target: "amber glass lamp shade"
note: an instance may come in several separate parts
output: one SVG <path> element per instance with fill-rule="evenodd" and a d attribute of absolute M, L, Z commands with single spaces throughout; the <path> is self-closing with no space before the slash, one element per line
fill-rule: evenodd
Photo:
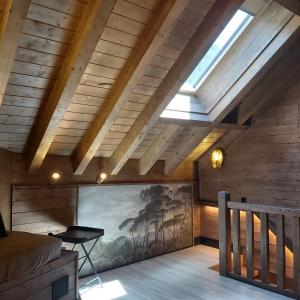
<path fill-rule="evenodd" d="M 217 169 L 222 167 L 224 158 L 223 153 L 220 149 L 216 149 L 218 150 L 214 150 L 212 153 L 211 159 L 212 163 L 212 167 L 216 169 Z"/>

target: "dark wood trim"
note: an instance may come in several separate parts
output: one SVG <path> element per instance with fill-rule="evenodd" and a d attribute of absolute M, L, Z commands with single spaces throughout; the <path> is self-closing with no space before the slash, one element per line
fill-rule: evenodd
<path fill-rule="evenodd" d="M 201 238 L 203 237 L 200 236 L 196 236 L 198 237 L 194 237 L 193 240 L 193 244 L 194 246 L 202 244 L 201 243 Z"/>
<path fill-rule="evenodd" d="M 193 240 L 195 241 L 194 245 L 198 245 L 200 244 L 211 247 L 218 249 L 219 249 L 219 240 L 209 238 L 202 236 L 198 237 L 197 237 Z"/>
<path fill-rule="evenodd" d="M 200 199 L 196 200 L 195 199 L 195 204 L 202 206 L 217 207 L 218 207 L 218 203 L 214 201 L 209 200 L 205 200 Z"/>

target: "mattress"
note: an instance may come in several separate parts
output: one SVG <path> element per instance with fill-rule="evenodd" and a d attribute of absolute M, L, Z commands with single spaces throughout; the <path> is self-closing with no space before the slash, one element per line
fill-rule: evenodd
<path fill-rule="evenodd" d="M 11 280 L 26 274 L 44 265 L 60 256 L 62 243 L 60 239 L 53 237 L 22 232 L 8 232 L 8 236 L 4 238 L 0 238 L 0 283 Z"/>

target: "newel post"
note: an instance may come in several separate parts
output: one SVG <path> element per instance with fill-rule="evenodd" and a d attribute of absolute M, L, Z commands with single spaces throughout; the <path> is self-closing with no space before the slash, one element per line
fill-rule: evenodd
<path fill-rule="evenodd" d="M 218 193 L 218 197 L 219 219 L 219 273 L 223 276 L 227 276 L 230 268 L 231 262 L 231 229 L 230 210 L 227 205 L 230 200 L 230 193 L 223 191 Z"/>

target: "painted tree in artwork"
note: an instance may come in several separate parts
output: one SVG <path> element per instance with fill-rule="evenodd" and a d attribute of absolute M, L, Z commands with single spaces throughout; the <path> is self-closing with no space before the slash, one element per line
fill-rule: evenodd
<path fill-rule="evenodd" d="M 122 210 L 117 210 L 116 219 L 117 223 L 113 222 L 113 226 L 117 226 L 117 231 L 112 235 L 106 240 L 103 239 L 98 241 L 91 255 L 96 267 L 99 272 L 115 267 L 117 267 L 143 259 L 192 245 L 192 189 L 191 185 L 161 185 L 148 185 L 142 189 L 137 193 L 134 188 L 130 188 L 130 193 L 125 195 L 130 203 L 128 211 L 127 209 L 128 217 L 124 219 Z M 80 275 L 89 275 L 92 271 L 88 264 L 81 271 Z M 118 199 L 118 192 L 113 190 L 115 199 Z M 105 197 L 101 195 L 102 202 Z M 92 243 L 86 246 L 91 247 Z M 129 212 L 133 208 L 134 212 Z M 84 252 L 79 255 L 83 256 Z"/>
<path fill-rule="evenodd" d="M 133 259 L 137 259 L 141 257 L 156 255 L 167 251 L 174 250 L 182 244 L 184 244 L 182 237 L 186 236 L 191 237 L 190 232 L 185 232 L 191 230 L 191 195 L 192 191 L 190 186 L 183 186 L 175 191 L 171 190 L 168 186 L 154 185 L 144 190 L 140 194 L 140 200 L 146 203 L 144 208 L 139 212 L 138 216 L 126 219 L 120 224 L 119 229 L 122 230 L 127 229 L 131 236 L 133 247 Z"/>

